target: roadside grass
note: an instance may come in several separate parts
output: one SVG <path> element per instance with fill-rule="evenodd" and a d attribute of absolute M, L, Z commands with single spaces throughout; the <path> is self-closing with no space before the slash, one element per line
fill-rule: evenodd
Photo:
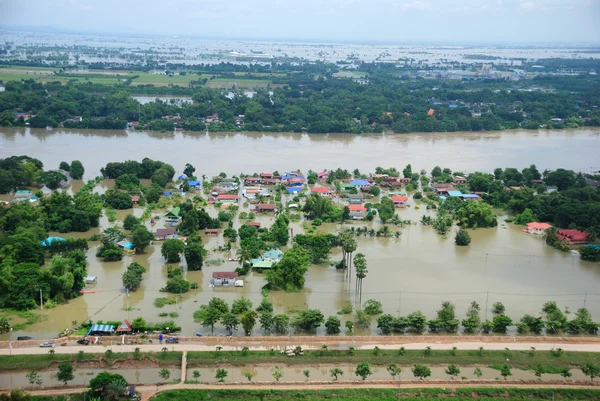
<path fill-rule="evenodd" d="M 404 389 L 338 389 L 316 390 L 179 390 L 166 391 L 158 394 L 151 400 L 160 401 L 199 400 L 217 400 L 224 401 L 243 400 L 280 401 L 294 399 L 317 401 L 326 400 L 352 401 L 361 400 L 387 401 L 392 400 L 400 401 L 407 400 L 436 400 L 440 399 L 453 400 L 491 400 L 495 399 L 512 400 L 598 400 L 600 396 L 600 390 L 576 389 L 516 389 L 508 388 L 472 388 L 450 389 L 426 388 Z"/>
<path fill-rule="evenodd" d="M 7 317 L 10 323 L 13 330 L 22 330 L 31 325 L 42 321 L 48 318 L 47 316 L 41 314 L 35 310 L 22 311 L 7 309 L 3 309 L 0 313 L 0 317 Z"/>
<path fill-rule="evenodd" d="M 241 366 L 255 364 L 307 365 L 314 364 L 356 364 L 360 362 L 367 361 L 373 365 L 385 366 L 392 362 L 401 365 L 423 364 L 428 365 L 446 365 L 451 363 L 461 366 L 498 366 L 504 364 L 508 357 L 510 366 L 519 369 L 531 369 L 538 364 L 544 366 L 551 372 L 563 367 L 575 367 L 588 362 L 597 362 L 599 354 L 591 352 L 564 352 L 559 356 L 554 356 L 550 351 L 537 351 L 533 354 L 527 351 L 485 351 L 481 354 L 477 351 L 456 351 L 456 356 L 447 351 L 432 350 L 430 356 L 424 356 L 423 351 L 405 351 L 403 355 L 399 355 L 398 351 L 382 350 L 376 356 L 372 350 L 355 350 L 351 356 L 347 351 L 306 351 L 303 356 L 289 357 L 278 352 L 262 351 L 252 351 L 245 353 L 238 351 L 213 351 L 188 351 L 188 366 L 193 367 L 223 365 Z M 57 362 L 68 360 L 76 361 L 81 360 L 78 354 L 63 354 L 58 352 L 54 355 L 43 354 L 0 356 L 0 371 L 40 369 L 46 368 Z M 162 366 L 180 366 L 182 352 L 169 350 L 169 345 L 164 345 L 169 351 L 156 353 L 142 352 L 142 358 L 150 358 L 156 361 Z M 132 353 L 118 353 L 118 346 L 113 346 L 113 353 L 108 359 L 104 353 L 95 354 L 84 352 L 84 360 L 106 361 L 110 363 L 133 358 Z"/>

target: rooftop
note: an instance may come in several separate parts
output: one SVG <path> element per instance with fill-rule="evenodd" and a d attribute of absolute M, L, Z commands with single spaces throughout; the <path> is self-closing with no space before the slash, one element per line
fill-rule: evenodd
<path fill-rule="evenodd" d="M 212 277 L 214 279 L 235 279 L 238 277 L 238 273 L 236 272 L 213 272 Z"/>

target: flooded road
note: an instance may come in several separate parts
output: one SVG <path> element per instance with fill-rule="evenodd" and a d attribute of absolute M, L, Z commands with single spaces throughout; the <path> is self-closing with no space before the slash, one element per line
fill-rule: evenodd
<path fill-rule="evenodd" d="M 138 160 L 146 157 L 171 163 L 179 173 L 186 163 L 192 163 L 200 174 L 215 175 L 222 171 L 232 174 L 279 170 L 341 168 L 371 172 L 378 166 L 402 168 L 410 162 L 417 171 L 423 168 L 429 171 L 436 165 L 466 172 L 491 171 L 497 167 L 516 167 L 521 169 L 533 163 L 541 170 L 562 167 L 587 172 L 600 169 L 600 128 L 559 131 L 520 131 L 393 134 L 370 134 L 366 135 L 338 134 L 250 133 L 154 132 L 115 130 L 70 130 L 58 128 L 52 130 L 21 128 L 0 128 L 0 157 L 25 154 L 41 159 L 47 168 L 57 168 L 62 160 L 81 159 L 86 170 L 85 179 L 92 178 L 100 174 L 100 169 L 109 161 Z"/>
<path fill-rule="evenodd" d="M 430 169 L 437 164 L 457 170 L 471 171 L 510 166 L 522 168 L 534 162 L 540 169 L 562 167 L 588 171 L 600 162 L 600 129 L 570 131 L 425 134 L 364 136 L 342 135 L 247 134 L 127 133 L 123 131 L 80 131 L 17 129 L 0 129 L 0 157 L 24 154 L 40 158 L 48 168 L 56 167 L 61 160 L 81 159 L 86 169 L 86 178 L 95 177 L 107 162 L 148 157 L 169 162 L 179 171 L 187 161 L 195 165 L 198 174 L 212 175 L 224 171 L 232 174 L 291 169 L 345 168 L 371 172 L 377 165 L 401 168 L 412 162 L 413 170 Z M 458 319 L 464 318 L 468 305 L 476 300 L 482 308 L 481 318 L 491 317 L 490 309 L 495 301 L 505 303 L 507 315 L 517 321 L 526 313 L 538 316 L 544 302 L 554 300 L 562 308 L 568 307 L 573 312 L 586 305 L 596 321 L 600 319 L 600 266 L 546 246 L 540 237 L 523 233 L 521 227 L 503 223 L 503 215 L 497 228 L 470 230 L 472 241 L 470 247 L 455 247 L 452 232 L 445 239 L 429 227 L 416 224 L 402 228 L 390 226 L 392 231 L 401 230 L 401 238 L 358 237 L 358 251 L 366 255 L 369 272 L 363 283 L 363 301 L 374 299 L 382 301 L 385 313 L 406 315 L 419 309 L 432 319 L 443 300 L 454 302 Z M 74 320 L 118 320 L 142 317 L 151 322 L 174 320 L 181 326 L 183 335 L 210 334 L 210 330 L 193 322 L 192 313 L 213 296 L 223 297 L 229 303 L 243 295 L 259 305 L 265 279 L 263 274 L 249 273 L 244 288 L 209 288 L 212 272 L 233 271 L 238 264 L 226 261 L 221 266 L 206 266 L 200 271 L 186 273 L 187 281 L 198 283 L 199 288 L 179 296 L 159 292 L 167 280 L 167 267 L 160 253 L 161 242 L 156 242 L 142 254 L 124 257 L 123 261 L 103 263 L 94 256 L 99 243 L 91 242 L 88 252 L 88 275 L 97 276 L 96 293 L 83 295 L 65 305 L 43 311 L 46 319 L 12 335 L 30 335 L 36 338 L 50 338 L 71 325 Z M 272 292 L 268 295 L 275 307 L 275 313 L 292 313 L 298 309 L 317 308 L 328 318 L 350 303 L 355 304 L 354 279 L 348 284 L 343 272 L 325 264 L 309 267 L 304 290 L 296 293 Z M 134 260 L 147 268 L 141 287 L 127 297 L 120 279 L 127 266 Z M 208 259 L 227 260 L 237 249 L 223 253 L 215 249 L 224 243 L 223 237 L 203 237 Z M 409 208 L 397 209 L 401 218 L 416 221 L 430 212 L 411 199 Z M 167 296 L 176 303 L 159 308 L 154 306 L 154 299 Z M 379 228 L 380 222 L 352 222 L 344 226 Z M 342 229 L 341 225 L 325 224 L 318 228 L 322 232 L 336 232 Z M 100 193 L 111 187 L 113 181 L 105 180 L 94 189 Z M 141 216 L 142 208 L 117 213 L 119 221 L 129 213 Z M 61 235 L 90 237 L 96 230 Z M 341 250 L 333 249 L 330 261 L 337 262 L 341 257 Z M 258 216 L 264 227 L 270 225 L 274 217 Z M 300 222 L 291 224 L 295 234 L 304 232 Z M 356 333 L 378 332 L 374 319 L 370 328 Z M 74 180 L 69 191 L 76 191 L 83 183 Z M 160 317 L 158 313 L 178 313 L 178 318 Z M 101 229 L 112 225 L 103 216 Z M 216 325 L 215 334 L 225 334 L 223 327 Z M 352 315 L 340 316 L 343 325 Z M 258 324 L 253 334 L 262 334 Z M 234 227 L 238 228 L 243 223 L 236 219 Z M 216 210 L 209 208 L 211 214 L 216 217 Z"/>
<path fill-rule="evenodd" d="M 338 381 L 351 380 L 361 380 L 355 373 L 356 365 L 328 365 L 306 366 L 299 365 L 289 366 L 280 366 L 283 375 L 278 381 L 283 382 L 312 382 L 333 381 L 329 371 L 334 368 L 340 368 L 344 373 L 338 376 Z M 275 367 L 259 365 L 244 367 L 225 367 L 228 374 L 224 382 L 248 382 L 247 375 L 252 375 L 252 382 L 274 382 L 273 372 Z M 162 383 L 166 382 L 158 374 L 159 368 L 134 368 L 130 369 L 109 369 L 110 373 L 121 374 L 128 383 L 136 385 Z M 189 367 L 186 379 L 192 381 L 196 380 L 200 383 L 215 383 L 219 380 L 215 378 L 218 367 L 205 368 Z M 0 381 L 2 387 L 13 388 L 20 388 L 30 386 L 26 376 L 27 372 L 0 373 Z M 70 385 L 86 385 L 98 374 L 107 370 L 101 369 L 75 369 L 73 381 L 69 382 Z M 572 369 L 572 377 L 564 379 L 560 374 L 544 374 L 540 381 L 577 381 L 586 380 L 586 376 L 578 369 Z M 370 380 L 393 380 L 385 366 L 372 366 L 372 375 L 367 378 Z M 509 380 L 539 380 L 532 371 L 519 370 L 514 368 Z M 503 380 L 500 371 L 485 367 L 480 367 L 482 380 Z M 47 386 L 63 384 L 55 379 L 56 371 L 41 371 L 42 385 Z M 446 366 L 432 366 L 430 380 L 449 380 L 450 376 L 444 372 Z M 462 376 L 467 379 L 476 380 L 477 376 L 473 375 L 474 367 L 459 367 L 461 371 L 456 380 L 460 380 Z M 402 370 L 401 374 L 397 380 L 416 380 L 411 371 L 412 366 L 401 366 Z M 181 380 L 181 369 L 168 369 L 170 373 L 169 382 Z M 196 379 L 192 376 L 194 371 L 200 372 L 200 377 Z M 308 380 L 303 373 L 306 368 L 310 371 Z"/>

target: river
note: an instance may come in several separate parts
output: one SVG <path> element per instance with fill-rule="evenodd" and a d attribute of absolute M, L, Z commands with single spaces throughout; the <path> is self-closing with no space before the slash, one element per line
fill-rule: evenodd
<path fill-rule="evenodd" d="M 409 162 L 417 170 L 437 165 L 463 171 L 490 170 L 496 167 L 525 167 L 534 162 L 540 169 L 562 167 L 587 171 L 598 168 L 600 149 L 600 130 L 429 134 L 352 136 L 348 135 L 266 134 L 203 134 L 127 133 L 123 131 L 82 131 L 15 129 L 1 129 L 0 134 L 0 157 L 25 154 L 40 158 L 48 168 L 57 167 L 61 160 L 80 159 L 86 168 L 86 179 L 98 175 L 101 167 L 111 161 L 149 157 L 172 163 L 179 172 L 187 161 L 197 167 L 197 174 L 213 175 L 223 170 L 231 174 L 291 169 L 358 168 L 366 172 L 378 165 L 402 168 Z M 359 237 L 357 252 L 365 253 L 368 263 L 368 275 L 363 284 L 363 300 L 376 299 L 383 303 L 385 312 L 405 315 L 419 309 L 432 319 L 443 300 L 455 303 L 458 318 L 463 318 L 470 301 L 477 301 L 482 307 L 482 319 L 488 316 L 493 302 L 504 302 L 507 315 L 517 320 L 526 313 L 538 315 L 544 302 L 554 299 L 561 308 L 569 307 L 572 312 L 586 305 L 597 322 L 600 318 L 600 265 L 579 260 L 578 256 L 547 247 L 538 236 L 523 233 L 520 227 L 505 222 L 501 215 L 498 228 L 470 230 L 472 241 L 470 247 L 455 247 L 452 233 L 444 239 L 431 228 L 415 224 L 401 229 L 400 239 Z M 125 257 L 121 262 L 102 263 L 95 257 L 96 243 L 90 243 L 88 254 L 88 275 L 98 276 L 97 293 L 87 294 L 54 309 L 44 311 L 46 319 L 12 335 L 31 335 L 35 338 L 51 337 L 70 326 L 73 320 L 119 320 L 141 316 L 152 322 L 171 319 L 157 316 L 162 312 L 177 312 L 176 322 L 184 328 L 181 334 L 210 333 L 192 320 L 192 312 L 215 295 L 230 302 L 242 295 L 251 299 L 255 306 L 260 302 L 264 276 L 255 272 L 248 275 L 244 288 L 209 288 L 213 271 L 232 271 L 237 265 L 231 262 L 187 274 L 188 281 L 199 283 L 199 288 L 178 297 L 175 304 L 159 309 L 153 306 L 154 299 L 166 295 L 158 290 L 166 283 L 166 265 L 160 253 L 160 243 L 155 243 L 143 254 Z M 327 316 L 335 315 L 346 304 L 355 302 L 354 283 L 348 284 L 343 273 L 328 265 L 310 266 L 303 291 L 295 293 L 271 292 L 269 296 L 275 306 L 275 313 L 290 313 L 301 308 L 318 308 Z M 122 288 L 121 277 L 127 265 L 135 260 L 148 268 L 140 288 L 126 297 Z M 397 210 L 401 218 L 416 221 L 428 211 L 411 198 L 409 207 Z M 210 250 L 209 259 L 226 259 L 234 253 L 219 253 L 214 249 L 223 243 L 223 237 L 204 237 L 205 247 Z M 318 228 L 322 232 L 338 232 L 342 228 L 335 224 L 325 224 Z M 378 229 L 380 222 L 349 223 Z M 120 220 L 130 212 L 140 216 L 142 209 L 118 212 Z M 292 224 L 295 234 L 305 231 L 301 222 Z M 273 217 L 258 216 L 263 225 L 271 224 Z M 335 248 L 330 259 L 337 262 L 342 256 Z M 96 189 L 102 192 L 112 182 L 103 182 Z M 96 229 L 86 233 L 66 234 L 89 237 Z M 215 334 L 224 334 L 223 329 L 217 325 Z M 102 218 L 102 229 L 110 225 Z M 342 323 L 351 316 L 340 316 Z M 71 185 L 79 187 L 81 182 L 74 181 Z M 370 330 L 377 332 L 374 321 Z M 234 228 L 242 223 L 236 219 Z"/>
<path fill-rule="evenodd" d="M 393 166 L 401 169 L 410 162 L 414 169 L 431 170 L 436 164 L 457 171 L 472 172 L 477 170 L 490 171 L 497 167 L 516 167 L 521 169 L 535 163 L 540 170 L 560 167 L 587 172 L 600 169 L 600 128 L 575 130 L 476 132 L 353 135 L 347 134 L 241 133 L 157 132 L 114 130 L 18 129 L 0 128 L 0 157 L 25 154 L 41 159 L 47 168 L 57 168 L 61 161 L 77 158 L 82 161 L 86 170 L 85 179 L 92 178 L 100 174 L 100 169 L 109 161 L 138 160 L 146 157 L 171 163 L 178 172 L 188 163 L 192 163 L 200 174 L 215 175 L 222 171 L 232 174 L 294 169 L 313 170 L 339 167 L 351 170 L 358 168 L 362 171 L 373 171 L 376 166 Z"/>

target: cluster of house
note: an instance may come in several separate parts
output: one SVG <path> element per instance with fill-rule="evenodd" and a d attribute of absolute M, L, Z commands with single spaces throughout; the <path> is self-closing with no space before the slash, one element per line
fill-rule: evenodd
<path fill-rule="evenodd" d="M 484 192 L 467 193 L 463 193 L 459 190 L 457 190 L 455 186 L 459 184 L 466 184 L 467 180 L 465 177 L 456 176 L 452 183 L 434 183 L 430 184 L 430 188 L 443 200 L 445 200 L 449 197 L 457 197 L 465 201 L 480 200 L 481 196 L 485 194 Z"/>
<path fill-rule="evenodd" d="M 587 244 L 591 242 L 588 233 L 584 232 L 574 229 L 558 229 L 556 232 L 556 236 L 559 240 L 564 241 L 571 245 L 583 245 Z M 552 225 L 547 223 L 539 222 L 532 222 L 527 224 L 526 228 L 523 229 L 523 231 L 531 234 L 539 235 L 543 235 L 545 231 L 552 227 Z"/>
<path fill-rule="evenodd" d="M 283 256 L 283 252 L 278 249 L 271 249 L 263 253 L 263 255 L 250 261 L 253 269 L 261 270 L 268 269 L 272 268 L 273 265 L 281 260 Z"/>

